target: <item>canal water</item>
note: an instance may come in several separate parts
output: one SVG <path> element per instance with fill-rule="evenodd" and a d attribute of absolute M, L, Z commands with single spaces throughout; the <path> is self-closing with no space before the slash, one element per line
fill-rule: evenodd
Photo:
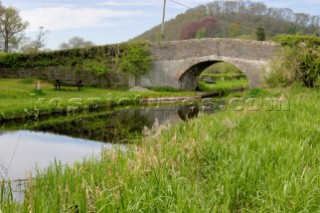
<path fill-rule="evenodd" d="M 196 117 L 200 112 L 211 113 L 216 112 L 205 105 L 193 104 L 191 105 L 184 105 L 147 108 L 129 109 L 110 111 L 102 111 L 51 117 L 38 119 L 34 120 L 32 119 L 21 122 L 11 122 L 1 123 L 0 130 L 0 179 L 14 180 L 27 178 L 31 171 L 34 172 L 36 168 L 42 170 L 55 161 L 60 161 L 62 165 L 71 164 L 76 161 L 81 161 L 84 157 L 99 154 L 103 148 L 107 149 L 113 147 L 115 144 L 125 149 L 126 144 L 133 143 L 136 138 L 141 136 L 145 127 L 151 128 L 155 122 L 162 124 L 174 123 Z"/>

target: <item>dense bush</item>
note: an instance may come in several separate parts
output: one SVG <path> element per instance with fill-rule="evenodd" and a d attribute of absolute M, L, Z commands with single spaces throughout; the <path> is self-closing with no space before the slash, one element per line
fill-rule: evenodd
<path fill-rule="evenodd" d="M 66 70 L 74 69 L 78 69 L 95 73 L 99 75 L 109 72 L 110 70 L 123 71 L 136 76 L 147 73 L 151 66 L 152 61 L 149 44 L 145 42 L 134 42 L 130 43 L 125 43 L 87 48 L 78 48 L 74 49 L 40 53 L 36 54 L 26 54 L 16 53 L 0 54 L 0 66 L 4 68 L 8 68 L 16 70 L 23 68 L 50 67 L 56 67 L 58 66 Z"/>
<path fill-rule="evenodd" d="M 320 44 L 320 37 L 319 37 L 312 35 L 313 36 L 307 35 L 301 35 L 297 34 L 295 35 L 283 34 L 279 34 L 273 38 L 274 41 L 279 42 L 282 46 L 291 47 L 295 47 L 302 43 L 303 43 L 307 46 L 319 46 Z"/>
<path fill-rule="evenodd" d="M 135 42 L 133 43 L 128 43 L 124 46 L 123 50 L 122 55 L 119 62 L 119 68 L 123 71 L 134 75 L 135 76 L 140 76 L 147 73 L 150 70 L 151 66 L 152 59 L 149 44 L 144 42 Z"/>
<path fill-rule="evenodd" d="M 265 41 L 266 39 L 266 35 L 263 27 L 257 27 L 256 32 L 256 36 L 258 41 Z"/>
<path fill-rule="evenodd" d="M 294 82 L 299 82 L 303 84 L 308 87 L 320 87 L 320 38 L 315 36 L 289 35 L 279 35 L 274 38 L 274 40 L 280 43 L 284 46 L 284 50 L 278 58 L 273 63 L 272 68 L 273 68 L 272 72 L 267 80 L 267 83 L 272 86 L 281 85 L 288 85 Z"/>

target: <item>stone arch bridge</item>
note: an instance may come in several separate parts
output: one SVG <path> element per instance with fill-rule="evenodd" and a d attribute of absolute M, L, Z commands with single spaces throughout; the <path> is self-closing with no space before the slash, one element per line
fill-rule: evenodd
<path fill-rule="evenodd" d="M 276 43 L 233 39 L 218 39 L 211 38 L 207 39 L 202 39 L 155 43 L 151 45 L 151 49 L 154 60 L 152 68 L 149 74 L 131 82 L 131 85 L 150 87 L 162 87 L 167 86 L 185 90 L 195 90 L 199 75 L 208 67 L 219 62 L 227 62 L 236 66 L 245 74 L 250 82 L 250 87 L 259 87 L 263 85 L 263 79 L 268 73 L 268 65 L 270 60 L 275 56 L 277 51 L 281 50 L 281 46 Z"/>

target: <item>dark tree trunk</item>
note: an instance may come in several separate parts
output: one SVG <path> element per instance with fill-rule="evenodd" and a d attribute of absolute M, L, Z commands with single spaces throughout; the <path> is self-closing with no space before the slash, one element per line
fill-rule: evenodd
<path fill-rule="evenodd" d="M 9 51 L 9 39 L 7 35 L 5 38 L 4 48 L 4 52 L 8 53 Z"/>

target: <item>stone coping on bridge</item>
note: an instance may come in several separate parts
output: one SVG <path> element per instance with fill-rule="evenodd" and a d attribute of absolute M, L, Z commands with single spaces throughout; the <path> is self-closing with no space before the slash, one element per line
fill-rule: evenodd
<path fill-rule="evenodd" d="M 196 39 L 176 41 L 164 42 L 156 43 L 152 43 L 151 48 L 152 54 L 155 61 L 160 60 L 174 60 L 194 57 L 198 57 L 209 56 L 215 54 L 227 57 L 238 58 L 252 60 L 270 60 L 271 57 L 274 56 L 274 52 L 282 49 L 281 44 L 269 41 L 263 41 L 245 40 L 237 39 L 215 38 L 205 38 L 203 39 Z"/>

